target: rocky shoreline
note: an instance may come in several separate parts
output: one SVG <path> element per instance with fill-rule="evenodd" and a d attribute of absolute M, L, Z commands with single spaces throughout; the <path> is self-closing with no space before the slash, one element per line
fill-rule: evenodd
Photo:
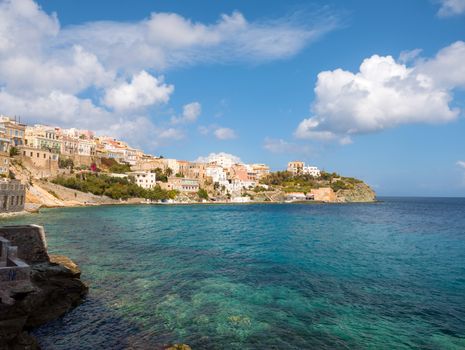
<path fill-rule="evenodd" d="M 29 334 L 30 330 L 60 317 L 81 303 L 84 299 L 88 291 L 88 286 L 80 280 L 81 271 L 78 266 L 67 257 L 58 255 L 48 255 L 45 240 L 39 239 L 44 236 L 42 227 L 33 225 L 26 226 L 8 227 L 0 228 L 0 236 L 5 236 L 19 247 L 18 256 L 30 266 L 30 280 L 26 280 L 11 282 L 0 282 L 0 350 L 36 350 L 40 348 L 34 337 Z"/>

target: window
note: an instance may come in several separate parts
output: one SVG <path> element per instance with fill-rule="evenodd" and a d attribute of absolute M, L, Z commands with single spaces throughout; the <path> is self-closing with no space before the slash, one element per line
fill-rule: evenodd
<path fill-rule="evenodd" d="M 37 158 L 41 157 L 40 156 L 38 152 L 37 154 Z"/>

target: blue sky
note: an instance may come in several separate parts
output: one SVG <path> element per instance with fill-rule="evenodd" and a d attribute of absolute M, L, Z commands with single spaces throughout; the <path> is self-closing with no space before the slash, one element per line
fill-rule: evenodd
<path fill-rule="evenodd" d="M 283 169 L 289 160 L 300 159 L 324 169 L 364 179 L 381 195 L 465 196 L 465 0 L 419 1 L 195 1 L 122 1 L 16 0 L 0 2 L 0 19 L 7 23 L 0 31 L 0 50 L 6 53 L 0 61 L 0 113 L 21 115 L 28 123 L 40 122 L 65 126 L 81 126 L 117 136 L 150 153 L 190 160 L 215 152 L 229 152 L 248 162 L 265 162 L 275 169 Z"/>

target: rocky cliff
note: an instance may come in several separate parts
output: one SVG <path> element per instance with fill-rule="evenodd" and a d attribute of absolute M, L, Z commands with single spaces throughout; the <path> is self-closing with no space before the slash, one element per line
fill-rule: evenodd
<path fill-rule="evenodd" d="M 356 183 L 352 189 L 346 189 L 340 190 L 336 192 L 337 200 L 339 202 L 372 202 L 376 200 L 376 194 L 366 183 L 360 182 L 362 183 Z"/>
<path fill-rule="evenodd" d="M 39 349 L 37 342 L 27 331 L 60 317 L 68 311 L 80 304 L 87 293 L 88 288 L 80 279 L 80 271 L 76 264 L 66 257 L 47 254 L 45 241 L 37 243 L 43 235 L 43 230 L 39 226 L 27 226 L 0 228 L 0 235 L 7 235 L 8 239 L 18 237 L 14 242 L 18 247 L 18 256 L 31 266 L 30 280 L 13 282 L 0 282 L 0 350 L 7 350 L 29 350 Z M 31 244 L 34 249 L 31 255 Z M 21 248 L 30 245 L 27 249 Z"/>

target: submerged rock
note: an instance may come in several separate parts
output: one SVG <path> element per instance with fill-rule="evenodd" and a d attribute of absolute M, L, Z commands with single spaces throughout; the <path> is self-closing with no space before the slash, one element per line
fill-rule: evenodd
<path fill-rule="evenodd" d="M 165 350 L 192 350 L 190 346 L 186 344 L 175 344 L 171 346 L 165 348 Z"/>

